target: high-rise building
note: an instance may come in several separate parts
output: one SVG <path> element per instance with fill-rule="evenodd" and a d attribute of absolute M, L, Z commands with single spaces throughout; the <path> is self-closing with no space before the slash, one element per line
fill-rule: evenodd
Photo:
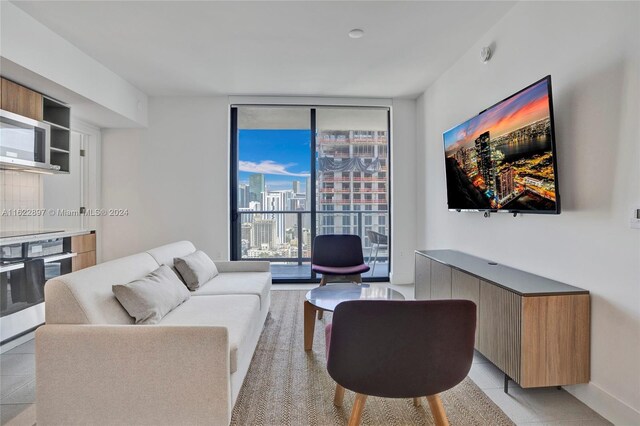
<path fill-rule="evenodd" d="M 292 189 L 294 194 L 296 195 L 301 193 L 301 182 L 296 180 L 292 181 Z"/>
<path fill-rule="evenodd" d="M 238 208 L 245 208 L 249 207 L 250 197 L 249 185 L 245 184 L 239 184 L 238 187 Z"/>
<path fill-rule="evenodd" d="M 515 187 L 514 178 L 515 173 L 513 167 L 506 167 L 501 170 L 498 175 L 496 179 L 496 197 L 498 201 L 502 201 L 514 192 Z"/>
<path fill-rule="evenodd" d="M 479 174 L 481 175 L 485 183 L 486 187 L 490 190 L 494 189 L 495 184 L 495 180 L 493 162 L 491 156 L 490 135 L 488 131 L 483 133 L 475 140 L 476 156 L 477 165 Z"/>
<path fill-rule="evenodd" d="M 241 226 L 241 239 L 242 241 L 246 241 L 250 248 L 252 245 L 252 223 L 242 223 Z"/>
<path fill-rule="evenodd" d="M 251 246 L 260 248 L 264 245 L 270 249 L 274 249 L 276 245 L 276 224 L 274 220 L 268 219 L 256 219 L 252 226 L 252 238 Z"/>
<path fill-rule="evenodd" d="M 263 174 L 253 174 L 249 176 L 249 187 L 250 197 L 249 201 L 253 201 L 262 202 L 262 195 L 265 191 L 265 178 Z"/>
<path fill-rule="evenodd" d="M 267 211 L 283 211 L 290 210 L 294 194 L 292 190 L 286 190 L 284 191 L 271 191 L 263 193 L 263 209 Z M 274 220 L 276 224 L 276 229 L 277 243 L 286 243 L 286 229 L 291 227 L 296 221 L 296 214 L 274 213 L 264 213 L 262 218 Z"/>
<path fill-rule="evenodd" d="M 473 150 L 469 148 L 462 147 L 455 152 L 454 157 L 455 159 L 463 170 L 468 173 L 470 172 L 472 163 L 471 158 L 471 153 Z"/>
<path fill-rule="evenodd" d="M 316 188 L 318 235 L 334 233 L 345 234 L 356 234 L 361 231 L 365 247 L 369 246 L 365 231 L 372 230 L 386 234 L 388 205 L 387 193 L 388 189 L 388 133 L 383 130 L 323 130 L 318 132 L 317 145 L 319 159 Z M 366 212 L 359 217 L 357 211 Z M 358 219 L 363 221 L 362 225 L 358 224 Z"/>

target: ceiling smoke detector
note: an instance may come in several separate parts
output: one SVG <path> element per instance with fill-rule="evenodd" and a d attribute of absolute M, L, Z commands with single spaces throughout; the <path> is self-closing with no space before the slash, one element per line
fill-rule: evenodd
<path fill-rule="evenodd" d="M 354 39 L 358 39 L 363 37 L 364 35 L 364 31 L 361 29 L 352 29 L 348 34 L 350 38 Z"/>

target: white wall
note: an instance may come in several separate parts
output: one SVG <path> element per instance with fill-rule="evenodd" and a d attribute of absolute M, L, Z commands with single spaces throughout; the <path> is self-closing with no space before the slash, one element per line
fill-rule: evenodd
<path fill-rule="evenodd" d="M 214 258 L 228 258 L 228 225 L 229 221 L 228 202 L 229 175 L 228 168 L 228 97 L 190 97 L 186 98 L 151 98 L 149 104 L 149 127 L 145 129 L 114 129 L 102 130 L 102 208 L 129 208 L 129 215 L 125 217 L 104 217 L 102 224 L 102 241 L 103 259 L 107 260 L 148 249 L 162 244 L 185 239 L 189 240 Z"/>
<path fill-rule="evenodd" d="M 640 424 L 640 231 L 629 228 L 632 206 L 640 206 L 640 66 L 640 3 L 523 2 L 518 4 L 428 89 L 418 101 L 418 153 L 417 158 L 419 245 L 425 248 L 451 248 L 477 255 L 587 289 L 592 293 L 591 383 L 570 387 L 569 391 L 617 424 Z M 531 215 L 514 218 L 509 215 L 494 215 L 485 220 L 481 214 L 447 212 L 442 132 L 547 74 L 552 74 L 559 166 L 559 182 L 563 212 L 560 216 Z M 494 57 L 487 65 L 479 61 L 480 47 L 494 42 Z"/>
<path fill-rule="evenodd" d="M 399 284 L 414 283 L 414 252 L 416 248 L 416 171 L 414 166 L 416 153 L 416 100 L 394 99 L 392 111 L 391 170 L 391 230 L 392 238 L 391 243 L 392 269 L 390 280 L 393 284 Z"/>
<path fill-rule="evenodd" d="M 64 87 L 86 99 L 112 111 L 134 125 L 147 125 L 147 95 L 91 57 L 10 2 L 3 0 L 0 4 L 0 37 L 2 41 L 0 48 L 0 56 L 10 62 L 3 61 L 3 75 L 12 70 L 14 64 L 25 69 L 25 74 L 33 73 Z M 29 76 L 16 75 L 11 77 L 20 83 L 29 85 L 34 84 L 27 81 Z M 48 91 L 44 91 L 51 96 L 57 96 Z"/>
<path fill-rule="evenodd" d="M 102 252 L 104 261 L 180 239 L 188 239 L 215 258 L 229 258 L 229 228 L 228 197 L 229 192 L 228 111 L 229 99 L 225 97 L 150 98 L 148 129 L 104 129 L 102 136 L 102 208 L 129 208 L 129 217 L 105 217 L 102 222 L 103 232 Z M 393 137 L 391 158 L 392 164 L 392 283 L 412 283 L 413 277 L 413 251 L 415 247 L 415 174 L 412 166 L 415 155 L 415 100 L 392 100 Z M 369 100 L 352 100 L 350 104 L 369 104 Z M 318 104 L 323 100 L 316 99 L 312 104 Z M 258 104 L 262 99 L 252 99 Z"/>

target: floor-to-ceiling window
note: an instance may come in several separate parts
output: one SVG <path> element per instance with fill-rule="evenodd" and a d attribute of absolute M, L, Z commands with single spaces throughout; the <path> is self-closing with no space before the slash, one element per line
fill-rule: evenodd
<path fill-rule="evenodd" d="M 354 234 L 362 237 L 364 257 L 372 269 L 363 278 L 384 280 L 389 278 L 389 248 L 389 113 L 387 108 L 273 106 L 238 106 L 232 108 L 232 165 L 231 210 L 232 232 L 231 251 L 233 260 L 270 260 L 274 280 L 303 282 L 317 280 L 310 268 L 312 242 L 316 234 Z"/>

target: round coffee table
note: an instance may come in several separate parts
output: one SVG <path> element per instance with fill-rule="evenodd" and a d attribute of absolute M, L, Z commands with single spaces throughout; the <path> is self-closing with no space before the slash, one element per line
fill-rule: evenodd
<path fill-rule="evenodd" d="M 332 284 L 318 287 L 308 292 L 304 304 L 304 346 L 305 350 L 311 350 L 313 343 L 316 313 L 318 311 L 333 311 L 338 304 L 345 301 L 354 300 L 405 300 L 404 296 L 400 293 L 386 286 L 350 283 L 342 283 L 338 284 Z"/>

